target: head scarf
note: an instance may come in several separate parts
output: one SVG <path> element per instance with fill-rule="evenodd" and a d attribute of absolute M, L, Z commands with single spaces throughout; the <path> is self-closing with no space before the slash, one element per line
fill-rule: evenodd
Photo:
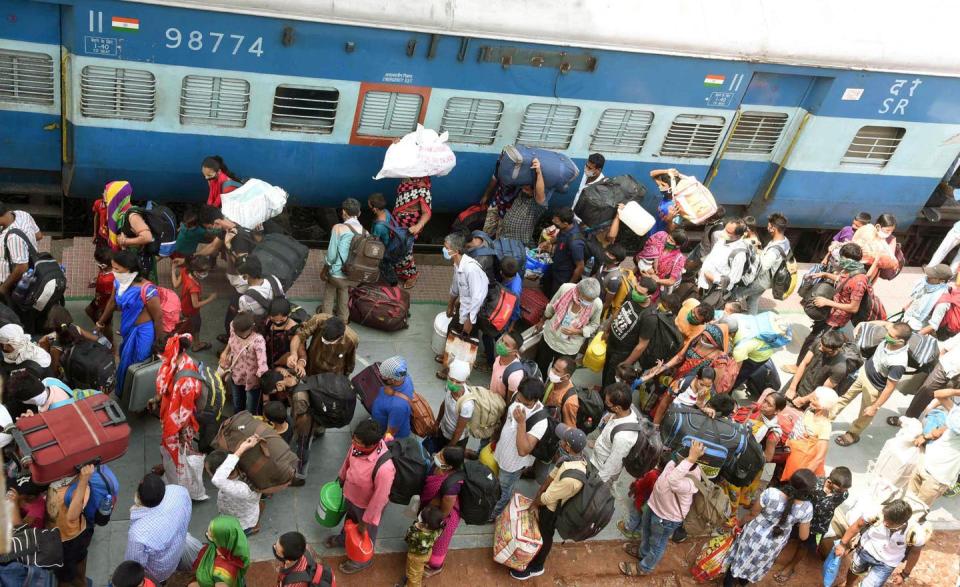
<path fill-rule="evenodd" d="M 194 415 L 196 404 L 200 397 L 202 386 L 200 380 L 194 377 L 183 377 L 175 381 L 175 374 L 184 370 L 191 370 L 199 372 L 198 366 L 186 352 L 181 353 L 181 340 L 187 349 L 193 338 L 188 334 L 169 337 L 161 358 L 161 364 L 157 378 L 157 391 L 161 398 L 160 415 L 162 430 L 162 445 L 169 452 L 174 463 L 179 467 L 183 465 L 179 459 L 181 443 L 189 444 L 198 430 L 199 425 Z"/>
<path fill-rule="evenodd" d="M 123 180 L 107 183 L 104 192 L 104 197 L 107 207 L 107 221 L 109 232 L 109 241 L 110 247 L 114 250 L 119 250 L 118 237 L 121 231 L 121 223 L 124 215 L 131 205 L 132 191 L 132 187 L 130 183 Z"/>
<path fill-rule="evenodd" d="M 393 356 L 380 363 L 379 370 L 380 374 L 384 379 L 399 380 L 405 378 L 408 372 L 408 366 L 406 361 L 403 357 L 397 356 Z"/>
<path fill-rule="evenodd" d="M 30 336 L 26 334 L 21 326 L 14 324 L 8 324 L 0 329 L 0 344 L 13 346 L 12 352 L 3 351 L 4 361 L 9 364 L 18 365 L 26 361 L 32 361 L 43 368 L 49 367 L 51 363 L 51 356 L 40 347 L 32 342 Z"/>
<path fill-rule="evenodd" d="M 552 328 L 556 331 L 560 331 L 566 314 L 570 312 L 574 314 L 573 319 L 569 325 L 570 328 L 577 329 L 582 329 L 589 321 L 593 313 L 596 304 L 592 303 L 586 306 L 579 303 L 575 303 L 575 295 L 579 290 L 579 285 L 568 287 L 565 292 L 558 291 L 551 302 L 555 310 L 555 314 L 551 323 Z M 597 284 L 596 293 L 599 296 L 599 282 L 591 278 Z"/>
<path fill-rule="evenodd" d="M 219 515 L 212 520 L 208 528 L 208 542 L 196 566 L 196 579 L 201 587 L 211 587 L 220 582 L 225 583 L 231 587 L 242 587 L 245 583 L 245 574 L 250 564 L 250 557 L 248 540 L 236 517 L 224 515 Z"/>

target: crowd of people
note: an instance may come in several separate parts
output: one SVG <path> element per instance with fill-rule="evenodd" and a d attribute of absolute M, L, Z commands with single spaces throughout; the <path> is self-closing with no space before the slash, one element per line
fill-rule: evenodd
<path fill-rule="evenodd" d="M 452 540 L 462 523 L 492 523 L 507 510 L 524 477 L 539 483 L 531 504 L 543 542 L 537 554 L 511 577 L 521 581 L 546 573 L 556 526 L 565 505 L 596 478 L 616 496 L 628 560 L 619 569 L 628 577 L 653 574 L 671 542 L 714 533 L 703 554 L 720 557 L 725 586 L 758 582 L 781 560 L 776 579 L 786 583 L 805 556 L 839 558 L 850 569 L 846 584 L 878 585 L 906 580 L 930 534 L 924 513 L 939 499 L 956 491 L 960 469 L 960 408 L 953 407 L 960 375 L 960 299 L 954 299 L 955 266 L 928 265 L 902 310 L 889 317 L 872 284 L 895 277 L 902 266 L 894 216 L 862 213 L 836 235 L 822 262 L 803 277 L 799 293 L 813 324 L 785 384 L 771 358 L 792 342 L 793 330 L 776 312 L 760 311 L 764 295 L 789 296 L 794 278 L 788 218 L 774 211 L 763 226 L 718 210 L 706 223 L 685 220 L 671 193 L 676 169 L 650 173 L 662 193 L 651 232 L 627 238 L 618 214 L 601 226 L 588 226 L 574 211 L 583 190 L 604 179 L 602 154 L 591 154 L 573 206 L 549 207 L 553 193 L 535 159 L 532 184 L 508 187 L 494 177 L 482 198 L 482 226 L 452 232 L 443 240 L 443 257 L 454 266 L 447 307 L 448 337 L 475 340 L 470 358 L 442 352 L 436 376 L 444 382 L 444 400 L 425 417 L 406 357 L 386 357 L 375 367 L 380 383 L 365 418 L 355 425 L 337 477 L 343 495 L 346 524 L 324 541 L 327 548 L 344 547 L 354 532 L 369 537 L 370 551 L 359 558 L 350 547 L 337 575 L 360 573 L 372 566 L 377 533 L 402 473 L 392 460 L 396 444 L 413 438 L 429 457 L 415 521 L 407 532 L 408 564 L 399 584 L 415 586 L 442 571 Z M 226 306 L 216 375 L 227 385 L 233 413 L 249 411 L 287 442 L 297 461 L 293 487 L 305 485 L 312 446 L 324 430 L 301 386 L 316 374 L 353 375 L 360 338 L 349 322 L 356 240 L 371 235 L 391 251 L 399 238 L 417 238 L 431 219 L 430 178 L 402 180 L 392 210 L 381 193 L 366 200 L 374 222 L 362 225 L 363 205 L 353 198 L 344 199 L 325 254 L 323 303 L 312 316 L 288 299 L 282 283 L 251 251 L 276 227 L 244 228 L 224 215 L 221 201 L 243 184 L 217 156 L 201 164 L 210 189 L 206 205 L 183 214 L 171 255 L 171 290 L 158 285 L 154 216 L 132 202 L 132 185 L 111 181 L 94 207 L 97 274 L 88 330 L 73 321 L 58 291 L 25 308 L 14 293 L 34 271 L 41 231 L 28 213 L 0 205 L 0 289 L 9 307 L 0 307 L 4 424 L 68 405 L 98 391 L 129 401 L 131 368 L 159 357 L 155 394 L 148 407 L 160 418 L 162 463 L 134 488 L 121 488 L 105 466 L 85 465 L 78 474 L 43 487 L 19 463 L 11 434 L 1 434 L 16 536 L 31 531 L 55 532 L 60 559 L 46 566 L 25 555 L 8 564 L 54 572 L 60 584 L 85 584 L 85 559 L 96 526 L 108 522 L 118 491 L 135 492 L 125 560 L 112 574 L 113 587 L 161 585 L 180 569 L 200 587 L 242 586 L 251 563 L 248 539 L 257 533 L 269 496 L 252 486 L 241 462 L 263 439 L 253 434 L 230 451 L 210 446 L 213 424 L 199 416 L 205 381 L 195 354 L 212 346 L 199 335 L 216 294 L 204 295 L 203 282 L 221 259 L 235 292 Z M 768 465 L 744 484 L 732 484 L 707 463 L 708 448 L 700 439 L 657 455 L 639 478 L 626 471 L 637 447 L 677 409 L 741 426 L 758 442 Z M 855 444 L 894 392 L 913 381 L 920 383 L 907 413 L 887 419 L 920 455 L 854 505 L 848 502 L 853 477 L 847 467 L 826 468 L 826 453 Z M 288 532 L 273 544 L 281 586 L 331 585 L 334 573 L 297 532 Z M 116 364 L 114 376 L 96 391 L 81 390 L 64 359 L 80 344 L 102 347 Z M 471 461 L 480 461 L 496 475 L 497 496 L 480 520 L 463 508 Z M 414 288 L 419 272 L 411 251 L 381 260 L 381 281 L 402 288 Z M 204 474 L 216 489 L 217 515 L 200 538 L 188 534 L 193 500 L 205 499 Z M 505 241 L 519 241 L 524 252 L 550 260 L 537 284 L 521 259 L 503 253 Z M 835 418 L 859 397 L 859 416 L 841 436 L 833 436 Z M 583 367 L 600 371 L 601 385 L 589 389 L 574 382 Z M 510 294 L 515 302 L 501 321 L 491 302 Z"/>

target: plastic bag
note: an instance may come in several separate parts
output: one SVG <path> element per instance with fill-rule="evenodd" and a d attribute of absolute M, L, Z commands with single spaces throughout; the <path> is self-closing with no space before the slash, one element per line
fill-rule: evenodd
<path fill-rule="evenodd" d="M 671 174 L 671 185 L 673 198 L 682 217 L 694 224 L 702 224 L 712 217 L 717 211 L 717 204 L 710 190 L 693 176 L 687 176 L 677 173 L 675 175 Z"/>
<path fill-rule="evenodd" d="M 712 581 L 720 577 L 726 572 L 728 565 L 726 560 L 735 540 L 735 532 L 721 534 L 711 538 L 703 547 L 690 570 L 694 579 L 701 582 Z"/>
<path fill-rule="evenodd" d="M 282 188 L 271 185 L 259 179 L 249 179 L 242 186 L 231 192 L 222 196 L 221 210 L 226 218 L 249 230 L 253 230 L 266 221 L 280 214 L 286 205 L 288 195 Z"/>
<path fill-rule="evenodd" d="M 832 587 L 836 579 L 841 567 L 842 561 L 841 557 L 836 556 L 835 550 L 831 548 L 829 553 L 823 564 L 823 571 L 822 575 L 823 579 L 823 587 Z"/>
<path fill-rule="evenodd" d="M 374 179 L 437 176 L 447 175 L 456 166 L 456 155 L 446 143 L 448 136 L 447 132 L 438 135 L 436 131 L 417 124 L 417 130 L 406 135 L 397 142 L 389 146 L 385 155 L 383 166 Z"/>
<path fill-rule="evenodd" d="M 166 449 L 161 448 L 162 463 L 164 468 L 163 478 L 165 483 L 179 485 L 187 489 L 192 501 L 203 501 L 208 499 L 203 481 L 204 457 L 203 453 L 196 453 L 181 445 L 179 453 L 179 468 L 175 463 Z"/>

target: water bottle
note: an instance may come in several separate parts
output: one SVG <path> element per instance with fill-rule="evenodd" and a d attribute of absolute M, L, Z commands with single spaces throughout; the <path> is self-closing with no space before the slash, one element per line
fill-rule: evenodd
<path fill-rule="evenodd" d="M 407 517 L 415 520 L 418 516 L 420 508 L 420 495 L 414 495 L 411 499 L 410 503 L 404 508 L 403 514 Z"/>
<path fill-rule="evenodd" d="M 113 497 L 111 494 L 107 494 L 101 501 L 99 506 L 98 511 L 101 515 L 108 517 L 112 514 L 113 506 Z"/>

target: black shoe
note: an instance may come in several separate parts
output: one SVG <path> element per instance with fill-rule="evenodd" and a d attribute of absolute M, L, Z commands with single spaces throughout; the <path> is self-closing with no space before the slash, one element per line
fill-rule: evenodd
<path fill-rule="evenodd" d="M 671 537 L 671 541 L 678 544 L 683 542 L 687 540 L 688 536 L 686 531 L 683 526 L 679 526 L 675 531 Z"/>
<path fill-rule="evenodd" d="M 293 481 L 290 484 L 291 487 L 301 487 L 305 485 L 305 479 L 303 478 L 295 477 Z"/>

